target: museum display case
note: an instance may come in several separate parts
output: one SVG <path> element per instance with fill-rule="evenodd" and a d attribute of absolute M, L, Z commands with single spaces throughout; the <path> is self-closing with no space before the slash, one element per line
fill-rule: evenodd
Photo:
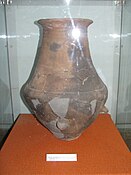
<path fill-rule="evenodd" d="M 118 129 L 124 133 L 123 138 L 127 135 L 130 137 L 131 120 L 131 79 L 130 77 L 131 71 L 130 67 L 131 63 L 130 57 L 131 35 L 131 0 L 111 0 L 99 1 L 95 0 L 91 1 L 87 0 L 61 0 L 63 1 L 55 0 L 37 0 L 39 1 L 31 0 L 1 0 L 0 11 L 1 24 L 0 31 L 0 48 L 1 46 L 0 58 L 0 129 L 9 129 L 20 114 L 30 114 L 30 110 L 26 106 L 21 98 L 20 92 L 23 85 L 28 79 L 38 55 L 38 50 L 41 43 L 39 25 L 36 23 L 41 19 L 49 20 L 47 19 L 62 19 L 72 21 L 72 26 L 74 23 L 74 19 L 89 19 L 94 22 L 89 26 L 87 31 L 89 44 L 90 53 L 93 65 L 99 77 L 106 86 L 108 90 L 108 96 L 105 105 L 108 110 L 108 112 L 111 116 L 113 121 Z M 57 45 L 51 47 L 51 49 L 58 49 L 59 46 Z M 77 104 L 73 103 L 71 104 L 77 108 Z M 49 84 L 53 83 L 53 80 L 50 80 Z M 87 81 L 84 76 L 83 82 Z M 47 70 L 48 73 L 51 70 Z M 60 114 L 60 111 L 56 112 Z"/>

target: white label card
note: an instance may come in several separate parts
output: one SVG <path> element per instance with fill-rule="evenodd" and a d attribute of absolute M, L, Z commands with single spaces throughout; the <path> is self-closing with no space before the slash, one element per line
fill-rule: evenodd
<path fill-rule="evenodd" d="M 46 161 L 77 161 L 77 154 L 46 154 Z"/>

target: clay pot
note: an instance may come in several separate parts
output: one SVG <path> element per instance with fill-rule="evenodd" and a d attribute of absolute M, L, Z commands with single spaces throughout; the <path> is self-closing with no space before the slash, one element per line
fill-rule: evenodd
<path fill-rule="evenodd" d="M 93 22 L 88 19 L 42 19 L 37 22 L 43 27 L 43 32 L 42 41 L 39 53 L 39 57 L 33 73 L 30 78 L 24 86 L 23 96 L 29 107 L 39 121 L 47 128 L 58 138 L 64 140 L 72 140 L 78 138 L 85 129 L 94 121 L 98 114 L 104 109 L 104 105 L 106 101 L 107 97 L 107 88 L 98 75 L 93 65 L 90 54 L 87 35 L 87 27 Z"/>

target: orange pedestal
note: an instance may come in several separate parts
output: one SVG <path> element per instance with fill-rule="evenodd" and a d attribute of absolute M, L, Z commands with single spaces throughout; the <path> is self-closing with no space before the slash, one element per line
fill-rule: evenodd
<path fill-rule="evenodd" d="M 0 156 L 0 174 L 3 175 L 76 175 L 99 174 L 131 174 L 131 154 L 128 149 L 112 121 L 109 114 L 105 114 L 99 115 L 95 122 L 76 140 L 72 141 L 62 141 L 56 138 L 35 119 L 32 115 L 27 115 L 23 114 L 19 116 L 19 117 L 7 139 L 1 151 Z M 47 153 L 76 153 L 78 156 L 78 161 L 74 162 L 47 162 L 45 158 Z"/>

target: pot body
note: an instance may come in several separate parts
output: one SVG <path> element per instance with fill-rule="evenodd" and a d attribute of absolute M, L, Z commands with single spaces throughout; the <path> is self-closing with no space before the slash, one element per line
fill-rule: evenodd
<path fill-rule="evenodd" d="M 88 42 L 87 31 L 88 26 L 93 22 L 87 19 L 42 19 L 37 22 L 42 26 L 43 33 L 41 45 L 39 49 L 39 56 L 32 75 L 24 86 L 23 95 L 26 102 L 29 107 L 39 121 L 47 128 L 58 138 L 65 140 L 71 140 L 75 139 L 92 123 L 99 113 L 103 108 L 107 98 L 107 88 L 98 75 L 93 65 L 90 54 Z"/>

